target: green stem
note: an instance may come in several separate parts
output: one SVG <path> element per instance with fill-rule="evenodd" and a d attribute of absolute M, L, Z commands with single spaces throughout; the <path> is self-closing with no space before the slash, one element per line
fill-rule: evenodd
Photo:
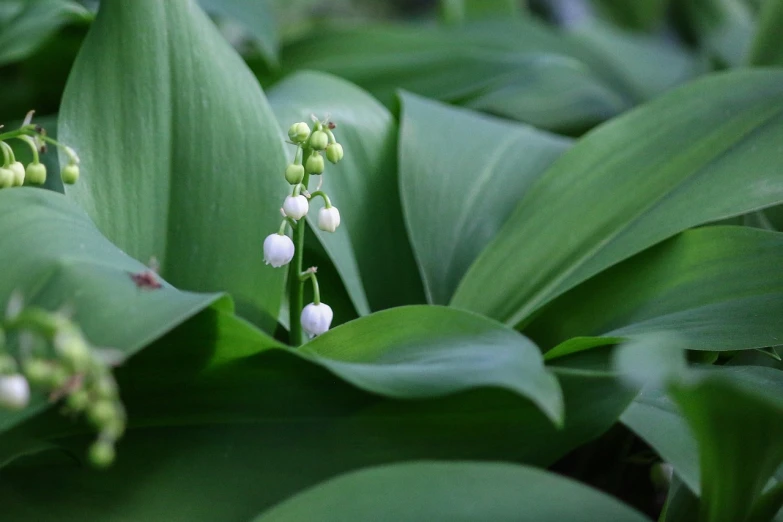
<path fill-rule="evenodd" d="M 304 283 L 308 278 L 312 281 L 314 300 L 313 298 L 313 303 L 316 305 L 320 304 L 320 292 L 316 274 L 314 267 L 300 274 L 300 280 Z"/>
<path fill-rule="evenodd" d="M 329 198 L 324 192 L 319 190 L 311 194 L 311 198 L 320 197 L 324 198 L 323 199 L 325 204 L 325 208 L 329 208 L 332 206 Z"/>
<path fill-rule="evenodd" d="M 290 265 L 288 277 L 289 285 L 289 344 L 293 346 L 298 346 L 302 344 L 301 314 L 303 307 L 303 293 L 304 283 L 299 277 L 302 272 L 305 233 L 307 226 L 307 222 L 305 218 L 298 221 L 298 225 L 294 231 L 293 240 L 295 247 L 294 257 Z M 305 172 L 301 185 L 306 189 L 309 181 L 309 173 Z M 305 163 L 311 152 L 310 148 L 303 151 L 303 161 Z"/>
<path fill-rule="evenodd" d="M 3 161 L 2 166 L 6 166 L 10 164 L 15 161 L 14 157 L 13 152 L 8 144 L 4 142 L 0 142 L 0 146 L 2 147 Z"/>

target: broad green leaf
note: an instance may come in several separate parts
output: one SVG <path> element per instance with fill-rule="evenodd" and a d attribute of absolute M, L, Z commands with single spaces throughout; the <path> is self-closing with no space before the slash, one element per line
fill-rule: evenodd
<path fill-rule="evenodd" d="M 424 301 L 423 291 L 406 233 L 399 201 L 397 177 L 397 125 L 389 111 L 365 92 L 345 81 L 323 73 L 304 72 L 295 74 L 275 86 L 269 93 L 269 100 L 281 127 L 286 130 L 297 121 L 310 121 L 311 113 L 323 119 L 328 113 L 336 125 L 335 136 L 345 149 L 344 159 L 336 165 L 327 164 L 325 175 L 311 178 L 311 190 L 322 182 L 322 188 L 340 210 L 342 222 L 336 233 L 326 233 L 315 227 L 317 212 L 322 204 L 320 198 L 313 201 L 308 221 L 335 264 L 358 311 L 363 315 L 375 310 Z M 289 153 L 293 160 L 294 146 Z"/>
<path fill-rule="evenodd" d="M 0 12 L 0 67 L 24 59 L 34 52 L 64 25 L 72 20 L 88 19 L 92 16 L 79 3 L 69 0 L 29 0 L 25 1 L 5 1 Z"/>
<path fill-rule="evenodd" d="M 415 459 L 507 461 L 546 466 L 611 427 L 636 393 L 623 388 L 614 375 L 580 370 L 555 370 L 564 392 L 566 424 L 558 430 L 534 403 L 507 389 L 484 387 L 432 399 L 389 399 L 351 387 L 326 369 L 294 354 L 293 350 L 273 349 L 279 344 L 227 314 L 208 309 L 128 361 L 117 373 L 132 425 L 120 444 L 117 464 L 108 471 L 96 471 L 77 463 L 90 439 L 65 434 L 80 431 L 54 415 L 43 432 L 64 435 L 51 440 L 77 459 L 49 459 L 55 466 L 29 460 L 3 470 L 0 499 L 8 519 L 55 519 L 65 522 L 121 518 L 131 520 L 246 520 L 298 492 L 338 474 L 370 466 Z M 32 436 L 42 434 L 30 424 L 19 427 Z M 111 500 L 105 499 L 105 491 L 113 491 Z"/>
<path fill-rule="evenodd" d="M 229 18 L 243 28 L 256 42 L 261 53 L 272 66 L 278 66 L 278 41 L 277 26 L 270 0 L 198 0 L 200 5 L 208 12 Z"/>
<path fill-rule="evenodd" d="M 776 267 L 783 254 L 783 234 L 753 228 L 720 226 L 700 228 L 686 232 L 613 267 L 557 299 L 533 320 L 526 332 L 545 349 L 577 336 L 631 337 L 657 332 L 675 332 L 682 338 L 686 348 L 711 351 L 759 348 L 778 345 L 783 337 L 783 328 L 778 320 L 783 312 L 783 276 Z M 568 347 L 564 344 L 546 354 L 553 358 Z"/>
<path fill-rule="evenodd" d="M 494 386 L 506 388 L 532 400 L 555 422 L 561 422 L 563 409 L 561 392 L 554 376 L 546 372 L 538 348 L 516 332 L 483 317 L 443 307 L 411 306 L 380 312 L 329 331 L 304 346 L 301 352 L 346 380 L 369 391 L 393 397 L 412 398 L 440 396 L 475 387 Z"/>
<path fill-rule="evenodd" d="M 783 30 L 783 0 L 766 0 L 762 5 L 755 36 L 749 58 L 750 64 L 756 66 L 783 66 L 783 47 L 780 41 L 780 37 Z"/>
<path fill-rule="evenodd" d="M 52 310 L 67 306 L 73 310 L 73 317 L 94 345 L 117 348 L 130 355 L 216 300 L 218 295 L 180 292 L 161 279 L 162 288 L 150 290 L 137 287 L 130 276 L 148 269 L 143 264 L 130 258 L 104 238 L 84 213 L 60 194 L 34 188 L 16 188 L 0 191 L 0 206 L 4 211 L 0 226 L 0 262 L 4 267 L 4 276 L 0 281 L 0 302 L 4 307 L 13 291 L 20 291 L 26 303 Z M 0 412 L 0 432 L 5 431 L 47 406 L 44 397 L 36 397 L 34 404 L 19 413 Z"/>
<path fill-rule="evenodd" d="M 737 67 L 745 64 L 752 45 L 755 28 L 755 18 L 750 8 L 743 2 L 739 0 L 688 0 L 680 2 L 672 2 L 672 7 L 680 11 L 701 45 L 708 53 L 722 65 Z"/>
<path fill-rule="evenodd" d="M 404 94 L 400 144 L 400 189 L 407 226 L 429 302 L 446 305 L 466 270 L 502 227 L 521 197 L 538 178 L 570 145 L 570 140 L 536 130 L 529 126 L 507 122 L 462 109 L 450 107 L 409 94 Z"/>
<path fill-rule="evenodd" d="M 303 492 L 256 518 L 254 522 L 292 522 L 317 519 L 324 522 L 351 520 L 371 520 L 380 522 L 469 521 L 481 520 L 525 522 L 538 522 L 546 520 L 581 521 L 610 520 L 628 522 L 645 522 L 645 517 L 608 496 L 571 480 L 534 468 L 494 463 L 438 463 L 422 462 L 372 468 L 341 476 Z"/>
<path fill-rule="evenodd" d="M 536 54 L 528 56 L 519 74 L 510 73 L 497 79 L 496 86 L 490 86 L 461 104 L 467 107 L 531 124 L 536 127 L 565 132 L 583 131 L 617 115 L 629 107 L 623 97 L 609 88 L 590 70 L 583 64 L 573 59 L 557 55 Z"/>
<path fill-rule="evenodd" d="M 466 21 L 484 18 L 498 18 L 517 17 L 522 14 L 522 7 L 520 2 L 516 0 L 439 0 L 441 16 L 444 22 L 450 24 L 458 24 Z"/>
<path fill-rule="evenodd" d="M 501 230 L 468 271 L 452 299 L 452 304 L 517 326 L 556 297 L 607 268 L 689 227 L 773 205 L 783 200 L 783 179 L 774 163 L 779 142 L 783 137 L 783 71 L 738 71 L 702 79 L 655 100 L 594 130 L 561 157 L 525 194 Z"/>
<path fill-rule="evenodd" d="M 630 2 L 623 0 L 598 0 L 593 2 L 602 14 L 620 26 L 635 30 L 651 31 L 658 29 L 663 25 L 670 0 L 637 0 Z"/>
<path fill-rule="evenodd" d="M 280 225 L 279 209 L 285 192 L 283 142 L 272 113 L 252 74 L 193 0 L 139 1 L 104 0 L 70 76 L 59 119 L 61 139 L 76 149 L 82 158 L 82 180 L 67 193 L 92 216 L 101 231 L 131 256 L 144 261 L 156 256 L 166 277 L 179 287 L 200 291 L 227 290 L 235 297 L 240 314 L 271 329 L 280 304 L 284 272 L 263 265 L 262 241 Z"/>

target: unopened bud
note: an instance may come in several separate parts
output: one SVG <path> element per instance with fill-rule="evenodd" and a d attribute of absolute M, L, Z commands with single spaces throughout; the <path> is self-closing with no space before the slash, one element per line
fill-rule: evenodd
<path fill-rule="evenodd" d="M 305 172 L 304 166 L 296 164 L 290 164 L 286 169 L 285 176 L 286 180 L 289 184 L 294 185 L 301 183 L 303 179 Z"/>
<path fill-rule="evenodd" d="M 310 303 L 302 309 L 301 318 L 301 323 L 302 327 L 311 337 L 325 333 L 330 327 L 333 317 L 333 311 L 327 304 L 323 303 L 316 304 Z"/>
<path fill-rule="evenodd" d="M 69 394 L 66 400 L 66 403 L 68 407 L 77 412 L 81 411 L 87 408 L 89 404 L 89 395 L 87 391 L 82 389 L 79 389 Z"/>
<path fill-rule="evenodd" d="M 116 383 L 113 378 L 105 374 L 96 381 L 94 391 L 99 398 L 106 399 L 111 399 L 116 398 L 118 390 Z"/>
<path fill-rule="evenodd" d="M 57 352 L 78 371 L 83 371 L 87 369 L 91 358 L 89 346 L 82 336 L 76 331 L 72 331 L 72 329 L 64 329 L 54 335 L 53 344 Z"/>
<path fill-rule="evenodd" d="M 307 214 L 309 209 L 309 204 L 307 198 L 301 194 L 296 196 L 287 196 L 284 201 L 283 208 L 285 215 L 295 220 L 299 220 Z"/>
<path fill-rule="evenodd" d="M 323 158 L 319 153 L 314 153 L 309 156 L 306 162 L 305 168 L 308 173 L 316 175 L 320 175 L 324 172 L 325 166 Z"/>
<path fill-rule="evenodd" d="M 100 429 L 116 420 L 117 416 L 117 412 L 112 401 L 103 399 L 91 403 L 87 410 L 87 415 L 91 423 Z"/>
<path fill-rule="evenodd" d="M 312 133 L 309 143 L 310 147 L 315 150 L 319 151 L 324 150 L 327 146 L 329 142 L 328 135 L 324 132 L 319 130 Z"/>
<path fill-rule="evenodd" d="M 328 232 L 334 232 L 340 224 L 340 215 L 337 207 L 332 206 L 321 208 L 318 215 L 318 227 L 322 230 Z"/>
<path fill-rule="evenodd" d="M 115 450 L 113 442 L 109 441 L 110 440 L 99 439 L 90 446 L 89 453 L 89 460 L 95 467 L 104 468 L 112 464 L 115 458 Z"/>
<path fill-rule="evenodd" d="M 289 128 L 288 133 L 290 140 L 296 143 L 303 143 L 310 135 L 310 128 L 308 124 L 304 122 L 299 122 L 294 124 Z"/>
<path fill-rule="evenodd" d="M 326 157 L 331 163 L 335 164 L 342 160 L 344 155 L 343 148 L 339 143 L 332 143 L 327 146 L 326 153 Z"/>
<path fill-rule="evenodd" d="M 28 382 L 22 374 L 14 374 L 12 375 L 0 376 L 0 407 L 16 410 L 26 407 L 30 398 L 30 390 Z"/>
<path fill-rule="evenodd" d="M 0 189 L 14 186 L 15 182 L 15 175 L 13 171 L 8 168 L 0 167 Z"/>
<path fill-rule="evenodd" d="M 44 164 L 40 163 L 29 163 L 26 169 L 26 180 L 30 182 L 28 183 L 40 185 L 45 183 L 47 175 L 46 168 Z"/>
<path fill-rule="evenodd" d="M 16 161 L 11 164 L 9 168 L 14 174 L 15 179 L 14 180 L 16 186 L 21 186 L 24 184 L 25 176 L 25 170 L 24 165 L 20 162 Z"/>
<path fill-rule="evenodd" d="M 77 182 L 80 174 L 78 165 L 74 164 L 70 164 L 62 169 L 61 174 L 61 178 L 63 183 L 71 185 Z"/>

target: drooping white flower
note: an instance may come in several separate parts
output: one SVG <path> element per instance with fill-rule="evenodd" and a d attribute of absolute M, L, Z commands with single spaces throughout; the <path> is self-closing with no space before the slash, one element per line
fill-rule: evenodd
<path fill-rule="evenodd" d="M 22 409 L 28 404 L 30 397 L 30 390 L 28 382 L 25 377 L 19 374 L 0 376 L 0 407 L 12 409 Z"/>
<path fill-rule="evenodd" d="M 295 220 L 299 220 L 307 214 L 309 210 L 309 203 L 306 197 L 302 195 L 295 196 L 286 196 L 283 206 L 283 210 L 286 216 L 290 217 Z"/>
<path fill-rule="evenodd" d="M 293 259 L 295 248 L 293 241 L 287 236 L 282 234 L 274 233 L 266 237 L 263 246 L 265 263 L 277 268 L 286 265 Z"/>
<path fill-rule="evenodd" d="M 304 307 L 301 314 L 301 323 L 302 327 L 311 337 L 322 334 L 329 330 L 333 317 L 333 312 L 331 308 L 324 303 L 315 304 L 311 303 Z"/>
<path fill-rule="evenodd" d="M 340 215 L 337 207 L 331 206 L 320 209 L 318 217 L 318 226 L 321 230 L 334 233 L 340 224 Z"/>

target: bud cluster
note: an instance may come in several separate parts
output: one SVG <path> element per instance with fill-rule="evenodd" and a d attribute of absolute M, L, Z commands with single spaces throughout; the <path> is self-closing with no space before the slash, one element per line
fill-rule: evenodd
<path fill-rule="evenodd" d="M 293 260 L 301 244 L 297 245 L 285 232 L 288 225 L 295 231 L 304 226 L 304 219 L 308 213 L 313 198 L 321 197 L 325 205 L 318 211 L 317 225 L 320 230 L 333 233 L 340 226 L 340 214 L 326 193 L 320 190 L 321 181 L 314 193 L 307 192 L 310 176 L 322 176 L 325 171 L 324 155 L 331 164 L 336 164 L 342 160 L 344 153 L 342 145 L 336 141 L 333 131 L 335 125 L 327 120 L 323 122 L 313 116 L 313 127 L 304 122 L 293 123 L 288 131 L 289 143 L 296 146 L 293 162 L 287 166 L 284 174 L 286 180 L 292 187 L 290 195 L 286 196 L 280 211 L 284 217 L 278 232 L 270 235 L 264 241 L 264 258 L 266 263 L 276 267 L 285 266 Z M 301 281 L 312 279 L 314 291 L 314 302 L 301 310 L 301 327 L 311 336 L 319 335 L 328 330 L 332 319 L 332 309 L 327 305 L 320 302 L 315 268 L 297 274 Z M 301 271 L 301 258 L 297 263 Z"/>
<path fill-rule="evenodd" d="M 17 130 L 0 134 L 0 189 L 21 186 L 26 183 L 32 185 L 43 185 L 47 178 L 47 170 L 45 165 L 40 162 L 39 153 L 45 152 L 47 143 L 53 144 L 64 151 L 68 158 L 68 162 L 61 170 L 61 179 L 66 184 L 75 184 L 79 177 L 79 158 L 73 149 L 47 136 L 45 129 L 30 122 L 34 111 L 30 111 L 21 127 Z M 16 160 L 12 147 L 6 142 L 11 139 L 17 139 L 22 141 L 30 147 L 33 159 L 26 167 L 20 162 Z"/>
<path fill-rule="evenodd" d="M 122 354 L 116 350 L 95 348 L 90 345 L 79 327 L 61 312 L 51 312 L 35 307 L 24 307 L 20 296 L 14 296 L 9 303 L 5 319 L 0 324 L 0 408 L 16 410 L 25 408 L 30 401 L 31 387 L 46 392 L 50 402 L 61 402 L 64 414 L 73 415 L 84 414 L 89 422 L 98 432 L 98 437 L 89 450 L 90 461 L 97 467 L 106 467 L 114 461 L 115 444 L 125 431 L 126 415 L 111 368 L 121 362 Z M 5 343 L 6 333 L 13 333 L 18 342 L 16 356 L 12 355 Z"/>

